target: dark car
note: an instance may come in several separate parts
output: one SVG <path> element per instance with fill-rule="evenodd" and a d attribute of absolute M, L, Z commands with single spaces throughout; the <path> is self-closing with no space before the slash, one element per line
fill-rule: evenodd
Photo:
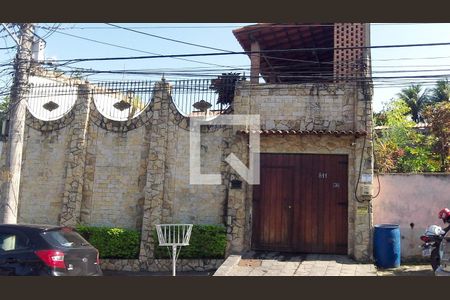
<path fill-rule="evenodd" d="M 17 276 L 23 275 L 34 276 L 97 276 L 102 275 L 99 263 L 99 254 L 97 250 L 82 237 L 72 228 L 46 225 L 20 225 L 0 224 L 0 275 Z"/>

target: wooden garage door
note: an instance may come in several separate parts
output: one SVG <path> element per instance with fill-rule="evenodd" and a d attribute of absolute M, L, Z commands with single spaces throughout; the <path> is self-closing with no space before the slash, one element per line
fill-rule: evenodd
<path fill-rule="evenodd" d="M 347 254 L 347 248 L 348 205 L 347 196 L 347 165 L 348 161 L 346 155 L 292 154 L 261 154 L 261 180 L 260 185 L 254 187 L 253 201 L 253 227 L 252 244 L 254 249 L 281 251 L 292 251 L 310 253 L 326 253 Z"/>

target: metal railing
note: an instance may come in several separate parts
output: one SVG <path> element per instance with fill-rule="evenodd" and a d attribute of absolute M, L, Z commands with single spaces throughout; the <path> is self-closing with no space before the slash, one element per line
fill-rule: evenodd
<path fill-rule="evenodd" d="M 150 81 L 122 81 L 112 82 L 99 82 L 89 85 L 89 92 L 99 112 L 110 120 L 125 121 L 137 117 L 150 104 L 155 88 L 155 83 Z M 235 82 L 221 81 L 217 83 L 217 79 L 196 79 L 190 80 L 167 81 L 170 87 L 170 96 L 180 112 L 187 116 L 197 115 L 209 112 L 211 114 L 220 114 L 228 108 L 234 97 Z M 27 107 L 32 114 L 39 119 L 49 121 L 58 119 L 71 110 L 81 92 L 79 83 L 62 83 L 45 79 L 47 83 L 37 80 L 29 84 L 29 93 L 27 99 Z"/>
<path fill-rule="evenodd" d="M 169 82 L 171 87 L 171 96 L 179 111 L 188 116 L 200 114 L 207 108 L 213 114 L 219 114 L 229 107 L 229 104 L 219 102 L 220 93 L 215 89 L 213 87 L 213 80 L 207 79 L 196 79 L 192 80 L 180 80 Z M 234 83 L 226 83 L 223 87 L 225 91 L 234 96 Z M 229 98 L 229 102 L 233 101 Z"/>
<path fill-rule="evenodd" d="M 137 117 L 150 103 L 153 96 L 154 83 L 150 81 L 126 81 L 122 82 L 101 82 L 91 86 L 90 90 L 96 106 L 100 113 L 109 119 L 120 121 L 128 120 Z"/>
<path fill-rule="evenodd" d="M 28 109 L 32 115 L 39 119 L 47 121 L 55 120 L 60 118 L 71 110 L 77 98 L 78 92 L 78 86 L 71 83 L 60 83 L 57 82 L 53 83 L 30 83 L 27 101 L 27 105 Z"/>

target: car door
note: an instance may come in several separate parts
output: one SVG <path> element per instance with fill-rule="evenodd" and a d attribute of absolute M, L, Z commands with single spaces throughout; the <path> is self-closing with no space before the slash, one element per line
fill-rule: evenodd
<path fill-rule="evenodd" d="M 17 230 L 11 229 L 0 229 L 0 275 L 7 276 L 28 275 L 32 275 L 35 271 L 34 256 L 32 246 L 28 237 L 23 233 Z"/>

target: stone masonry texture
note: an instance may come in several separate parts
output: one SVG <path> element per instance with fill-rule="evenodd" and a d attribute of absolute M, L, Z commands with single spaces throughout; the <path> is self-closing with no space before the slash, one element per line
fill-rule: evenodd
<path fill-rule="evenodd" d="M 155 242 L 151 233 L 157 223 L 225 224 L 227 228 L 227 255 L 251 249 L 252 186 L 243 181 L 242 189 L 229 189 L 230 177 L 240 177 L 224 160 L 232 152 L 247 165 L 248 161 L 248 136 L 235 133 L 246 126 L 215 126 L 202 128 L 200 145 L 202 174 L 221 174 L 222 182 L 217 185 L 190 185 L 189 180 L 189 141 L 190 130 L 189 119 L 178 111 L 169 94 L 169 83 L 163 81 L 156 83 L 150 105 L 132 121 L 109 121 L 97 110 L 90 97 L 88 84 L 80 84 L 78 99 L 71 111 L 58 122 L 46 123 L 28 115 L 24 151 L 19 210 L 19 222 L 73 225 L 78 224 L 113 226 L 136 229 L 142 233 L 139 259 L 126 262 L 110 262 L 110 269 L 156 270 L 167 268 L 167 262 L 155 259 L 153 253 Z M 331 84 L 267 85 L 241 83 L 236 90 L 234 102 L 230 114 L 260 114 L 262 129 L 341 130 L 371 130 L 371 105 L 355 86 Z M 370 201 L 357 202 L 354 195 L 362 155 L 362 172 L 372 174 L 371 139 L 370 133 L 366 139 L 349 136 L 261 136 L 261 152 L 343 154 L 349 156 L 349 203 L 348 254 L 358 260 L 369 260 L 372 219 Z M 198 262 L 199 269 L 211 268 L 215 262 Z M 196 269 L 190 262 L 185 265 Z"/>

